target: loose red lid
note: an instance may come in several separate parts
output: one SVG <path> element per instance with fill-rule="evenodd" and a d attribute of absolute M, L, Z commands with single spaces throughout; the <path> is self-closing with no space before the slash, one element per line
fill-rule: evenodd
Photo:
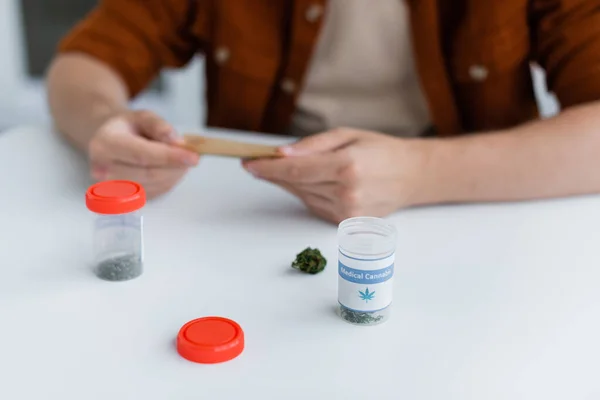
<path fill-rule="evenodd" d="M 187 360 L 199 363 L 218 363 L 228 361 L 236 357 L 241 354 L 244 348 L 244 334 L 240 326 L 235 322 L 226 318 L 216 317 L 206 317 L 193 320 L 185 324 L 180 330 L 177 337 L 177 350 L 179 354 Z"/>
<path fill-rule="evenodd" d="M 146 195 L 143 187 L 139 184 L 132 181 L 116 180 L 106 181 L 97 183 L 89 187 L 86 196 L 86 205 L 89 210 L 101 214 L 120 214 L 132 212 L 142 208 L 146 202 Z"/>

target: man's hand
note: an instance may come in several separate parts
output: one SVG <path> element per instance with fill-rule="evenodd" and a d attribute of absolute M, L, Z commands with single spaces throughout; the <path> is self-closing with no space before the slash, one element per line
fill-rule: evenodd
<path fill-rule="evenodd" d="M 286 157 L 279 159 L 263 159 L 244 162 L 244 167 L 256 177 L 275 183 L 300 198 L 309 209 L 320 217 L 336 223 L 350 217 L 364 215 L 384 217 L 400 208 L 416 204 L 422 185 L 420 177 L 427 161 L 423 149 L 423 140 L 400 139 L 377 133 L 350 129 L 341 128 L 309 137 L 282 149 Z"/>
<path fill-rule="evenodd" d="M 155 197 L 165 193 L 175 186 L 184 175 L 189 167 L 197 165 L 200 157 L 196 154 L 176 146 L 179 142 L 174 130 L 167 122 L 149 111 L 129 111 L 112 117 L 105 122 L 91 139 L 88 151 L 91 169 L 91 175 L 97 180 L 118 179 L 133 180 L 143 185 L 149 198 Z"/>

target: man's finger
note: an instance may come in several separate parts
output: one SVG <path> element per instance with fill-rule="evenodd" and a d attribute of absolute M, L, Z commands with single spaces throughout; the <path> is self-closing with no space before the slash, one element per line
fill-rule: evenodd
<path fill-rule="evenodd" d="M 123 179 L 135 181 L 140 183 L 143 185 L 159 185 L 175 183 L 181 179 L 189 169 L 185 168 L 145 168 L 115 163 L 106 167 L 105 179 Z"/>
<path fill-rule="evenodd" d="M 330 198 L 320 193 L 308 192 L 300 188 L 296 185 L 294 185 L 284 182 L 273 182 L 291 194 L 299 198 L 309 210 L 319 217 L 330 221 L 335 219 L 335 202 Z"/>
<path fill-rule="evenodd" d="M 179 139 L 173 127 L 165 120 L 152 112 L 143 110 L 145 111 L 138 111 L 133 114 L 134 124 L 140 131 L 142 135 L 150 139 L 167 143 L 174 143 Z"/>
<path fill-rule="evenodd" d="M 104 158 L 108 155 L 113 160 L 123 163 L 143 167 L 188 167 L 197 165 L 199 161 L 199 155 L 179 147 L 146 139 L 135 135 L 113 134 L 104 138 L 104 151 L 110 153 L 101 156 Z"/>
<path fill-rule="evenodd" d="M 326 221 L 333 223 L 338 224 L 343 221 L 343 218 L 340 218 L 336 213 L 336 212 L 328 208 L 310 207 L 309 208 L 310 212 L 319 218 Z"/>
<path fill-rule="evenodd" d="M 361 131 L 343 128 L 336 129 L 313 135 L 302 139 L 294 144 L 281 147 L 281 152 L 286 155 L 291 156 L 299 156 L 327 152 L 333 151 L 346 146 L 360 137 Z"/>
<path fill-rule="evenodd" d="M 301 157 L 291 157 L 272 160 L 264 159 L 244 162 L 243 165 L 247 170 L 258 178 L 275 181 L 281 181 L 293 183 L 306 183 L 333 182 L 337 181 L 339 171 L 343 164 L 343 160 L 340 153 L 330 153 L 326 155 L 320 155 Z"/>
<path fill-rule="evenodd" d="M 317 196 L 322 198 L 332 204 L 336 199 L 335 192 L 337 184 L 328 182 L 324 183 L 290 183 L 285 181 L 269 180 L 273 183 L 284 188 L 299 197 L 306 194 L 307 195 Z"/>

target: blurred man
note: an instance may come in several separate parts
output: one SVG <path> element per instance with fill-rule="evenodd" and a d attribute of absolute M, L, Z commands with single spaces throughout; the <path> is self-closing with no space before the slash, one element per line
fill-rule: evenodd
<path fill-rule="evenodd" d="M 196 0 L 105 0 L 64 38 L 48 75 L 49 103 L 58 129 L 89 156 L 92 175 L 98 179 L 132 179 L 142 182 L 153 197 L 172 189 L 189 168 L 198 164 L 198 156 L 172 145 L 179 139 L 172 126 L 152 112 L 128 110 L 128 101 L 142 91 L 164 67 L 183 67 L 197 52 L 206 55 L 208 126 L 296 135 L 302 138 L 295 144 L 283 149 L 288 156 L 282 159 L 245 162 L 243 167 L 256 176 L 274 183 L 296 195 L 316 214 L 333 222 L 354 215 L 384 216 L 403 207 L 448 202 L 509 201 L 600 192 L 600 8 L 597 0 Z M 546 69 L 549 87 L 561 102 L 562 113 L 553 119 L 539 120 L 530 72 L 530 61 Z"/>

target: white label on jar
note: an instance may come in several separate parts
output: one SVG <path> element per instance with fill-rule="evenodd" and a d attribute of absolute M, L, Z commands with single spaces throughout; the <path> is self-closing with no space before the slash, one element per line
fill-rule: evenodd
<path fill-rule="evenodd" d="M 347 308 L 357 311 L 373 312 L 384 309 L 391 304 L 393 295 L 393 279 L 395 254 L 379 259 L 367 259 L 351 257 L 346 255 L 340 251 L 338 262 L 338 300 L 340 304 Z"/>

